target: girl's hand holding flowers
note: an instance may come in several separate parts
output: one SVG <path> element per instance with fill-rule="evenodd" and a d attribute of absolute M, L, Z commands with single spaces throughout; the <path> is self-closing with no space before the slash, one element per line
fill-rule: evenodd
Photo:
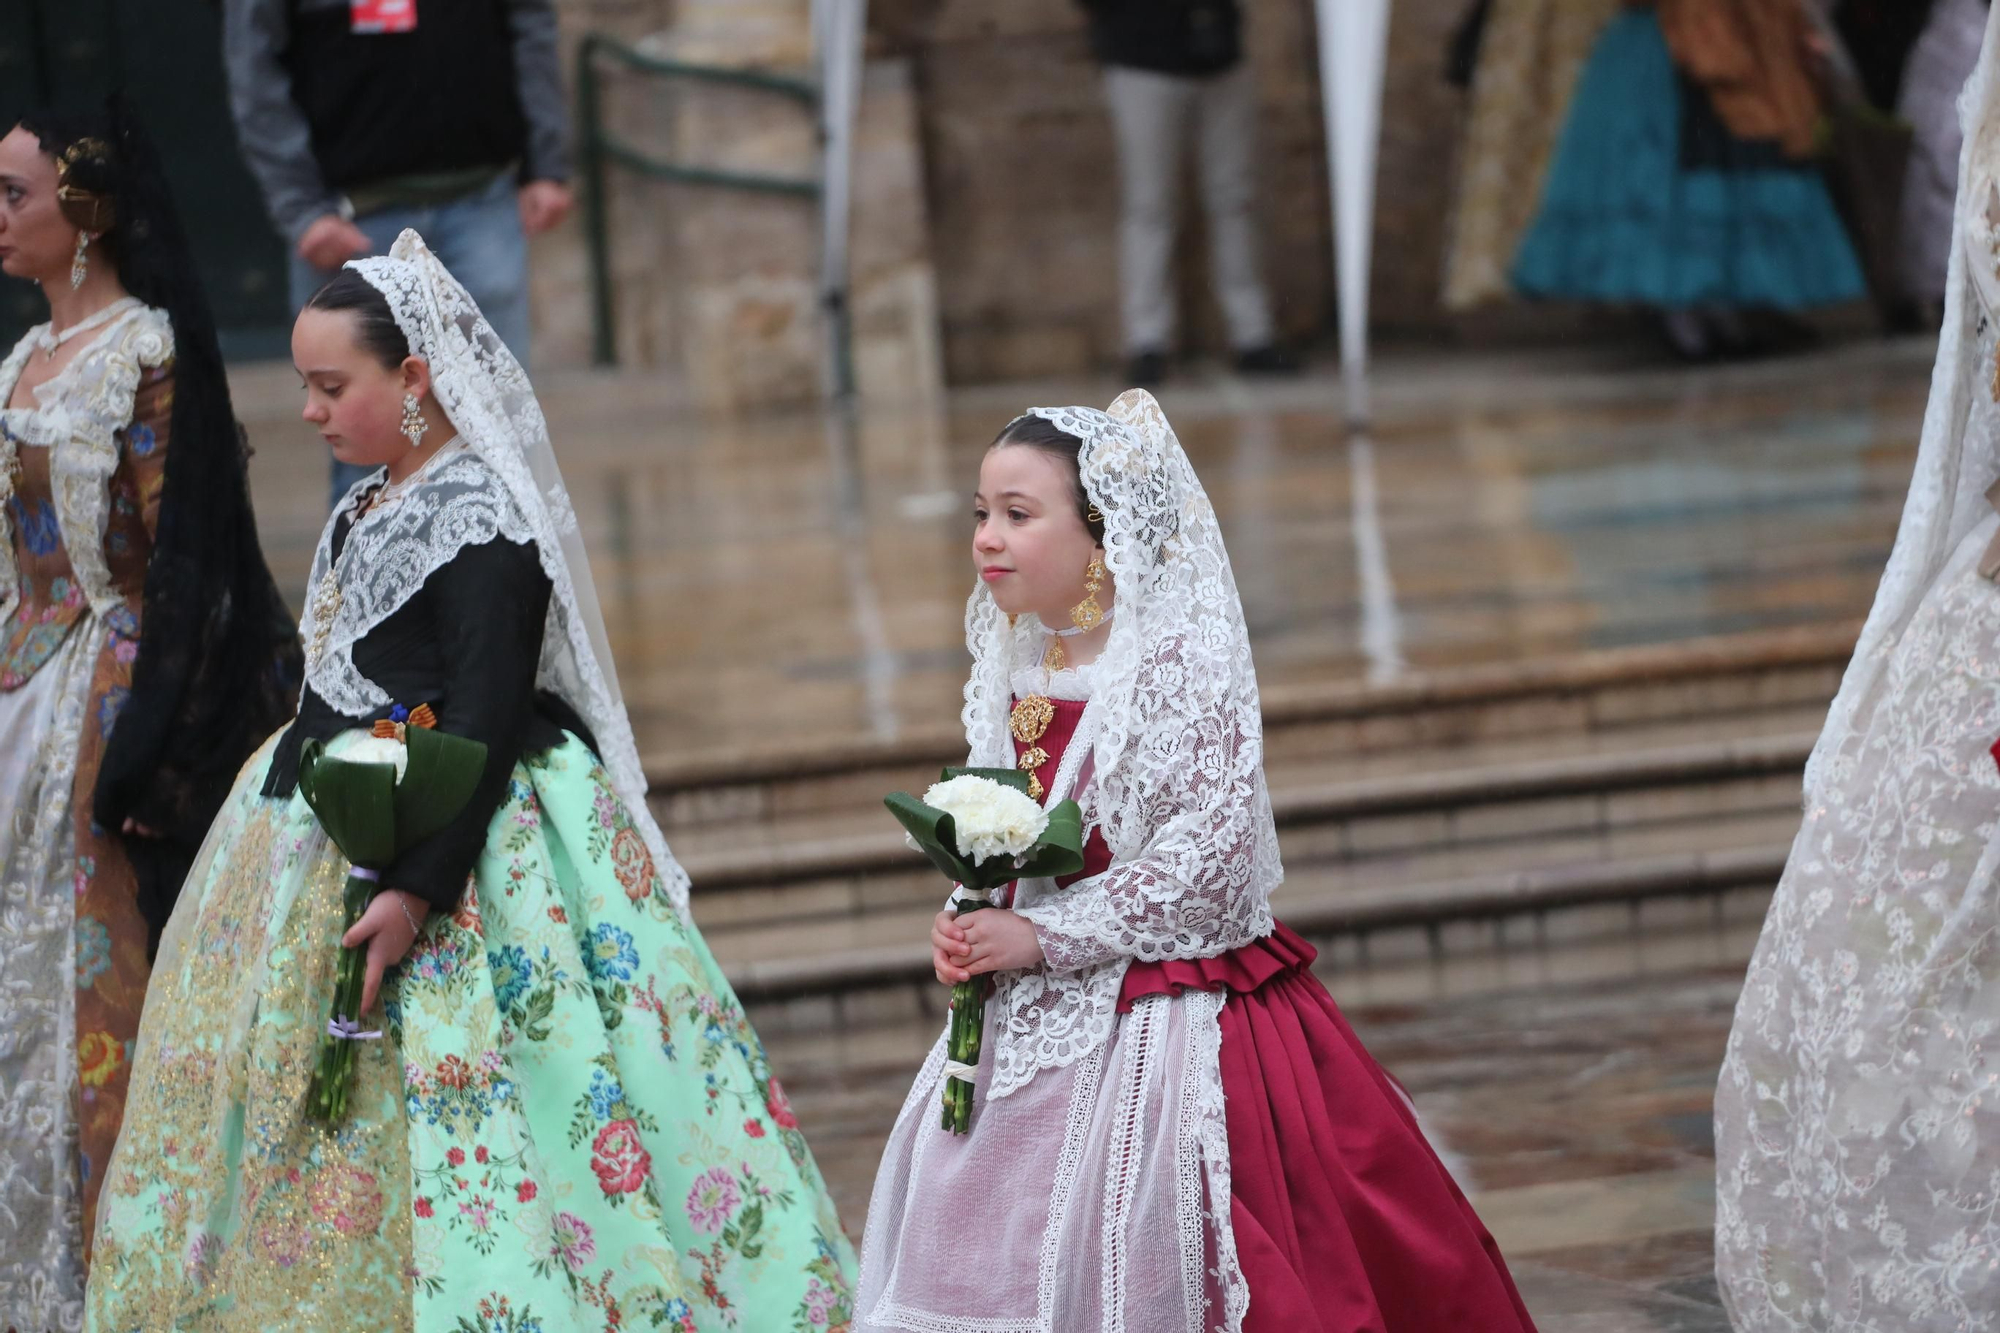
<path fill-rule="evenodd" d="M 937 914 L 931 935 L 933 950 L 934 973 L 941 984 L 953 985 L 970 979 L 971 973 L 962 966 L 963 957 L 969 950 L 963 928 L 955 924 L 957 913 L 948 909 Z"/>
<path fill-rule="evenodd" d="M 940 912 L 935 920 L 931 937 L 935 975 L 941 984 L 954 985 L 976 976 L 997 971 L 1020 970 L 1040 965 L 1045 958 L 1033 925 L 1015 912 L 999 909 L 987 909 L 971 914 L 960 924 L 957 914 L 949 910 Z"/>
<path fill-rule="evenodd" d="M 935 918 L 931 935 L 934 975 L 951 989 L 941 1124 L 948 1133 L 968 1132 L 988 985 L 983 974 L 1034 967 L 1045 959 L 1033 925 L 1012 911 L 988 905 L 987 894 L 1011 881 L 1060 878 L 1082 868 L 1082 816 L 1074 799 L 1046 809 L 1027 794 L 1028 775 L 1017 769 L 947 769 L 920 801 L 900 792 L 885 801 L 911 842 L 965 896 Z"/>
<path fill-rule="evenodd" d="M 382 873 L 401 853 L 439 831 L 466 807 L 484 770 L 488 751 L 483 743 L 439 732 L 433 710 L 426 704 L 411 710 L 398 705 L 369 731 L 346 731 L 327 744 L 309 740 L 300 751 L 299 790 L 333 845 L 350 864 L 342 891 L 343 933 L 326 1028 L 308 1095 L 308 1115 L 333 1126 L 344 1120 L 357 1043 L 381 1039 L 381 1031 L 366 1030 L 364 1018 L 375 1005 L 384 971 L 407 955 L 429 909 L 423 901 L 403 891 L 381 886 Z"/>
<path fill-rule="evenodd" d="M 993 972 L 1027 969 L 1044 963 L 1044 955 L 1033 923 L 1009 909 L 988 909 L 971 914 L 955 926 L 965 938 L 964 952 L 959 961 L 960 970 L 974 976 Z"/>
<path fill-rule="evenodd" d="M 372 1012 L 385 969 L 401 962 L 413 946 L 418 933 L 430 912 L 429 904 L 417 896 L 390 888 L 372 899 L 358 921 L 342 936 L 341 945 L 346 948 L 366 947 L 361 1013 Z"/>

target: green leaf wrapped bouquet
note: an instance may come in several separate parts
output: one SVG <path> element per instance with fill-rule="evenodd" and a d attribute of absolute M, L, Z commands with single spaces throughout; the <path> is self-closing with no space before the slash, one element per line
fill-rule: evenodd
<path fill-rule="evenodd" d="M 1076 802 L 1069 799 L 1047 810 L 1029 796 L 1029 774 L 1013 769 L 948 768 L 920 801 L 900 791 L 886 798 L 886 806 L 904 827 L 911 841 L 949 880 L 972 895 L 954 898 L 952 906 L 960 916 L 991 906 L 986 896 L 995 888 L 1013 881 L 1071 875 L 1083 867 L 1082 817 Z M 953 986 L 942 1119 L 943 1129 L 956 1134 L 968 1133 L 983 1026 L 988 978 L 982 975 Z"/>
<path fill-rule="evenodd" d="M 380 873 L 410 847 L 443 829 L 467 806 L 483 774 L 488 748 L 480 742 L 440 732 L 427 704 L 412 713 L 399 706 L 373 732 L 342 733 L 330 745 L 308 740 L 301 749 L 298 788 L 328 836 L 351 866 L 344 888 L 344 937 L 380 890 Z M 330 1019 L 321 1041 L 307 1104 L 308 1115 L 332 1125 L 345 1117 L 356 1041 L 380 1038 L 380 1032 L 362 1032 L 359 1013 L 365 978 L 365 948 L 342 948 Z"/>

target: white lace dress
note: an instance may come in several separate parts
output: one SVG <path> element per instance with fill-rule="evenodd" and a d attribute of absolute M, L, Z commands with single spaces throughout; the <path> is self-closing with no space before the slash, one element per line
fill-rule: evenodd
<path fill-rule="evenodd" d="M 1738 1330 L 1918 1333 L 2000 1329 L 2000 774 L 1992 751 L 2000 733 L 2000 514 L 1990 510 L 1966 520 L 1896 638 L 1878 642 L 1873 619 L 1854 671 L 1875 673 L 1836 707 L 1810 781 L 1811 799 L 1746 979 L 1717 1094 L 1718 1278 Z M 1961 498 L 2000 474 L 2000 411 L 1991 388 L 1996 352 L 1991 302 L 1964 293 L 1971 390 L 1949 418 L 1962 433 Z M 1974 226 L 1954 277 L 1970 269 L 1972 292 L 1994 286 L 2000 239 L 1991 223 Z M 1905 530 L 1912 539 L 1935 522 L 1951 495 L 1920 462 Z M 1882 598 L 1893 599 L 1905 568 L 1892 561 Z"/>
<path fill-rule="evenodd" d="M 990 999 L 970 1134 L 954 1137 L 939 1125 L 945 1045 L 941 1036 L 915 1081 L 886 1147 L 868 1214 L 857 1309 L 857 1330 L 911 1330 L 917 1333 L 1059 1333 L 1102 1328 L 1198 1330 L 1236 1326 L 1246 1298 L 1234 1254 L 1226 1204 L 1228 1155 L 1219 1061 L 1221 993 L 1145 997 L 1116 1020 L 1109 1038 L 1072 1063 L 1040 1068 L 1000 1097 L 990 1097 L 996 1022 L 1015 1009 L 1001 993 Z M 1091 719 L 1087 712 L 1045 797 L 1049 805 L 1088 793 Z M 1016 692 L 1073 700 L 1089 698 L 1089 672 L 1017 674 Z M 1029 908 L 1056 893 L 1052 880 L 1021 883 L 1015 905 Z M 1002 989 L 1033 986 L 1037 972 L 1001 974 Z"/>

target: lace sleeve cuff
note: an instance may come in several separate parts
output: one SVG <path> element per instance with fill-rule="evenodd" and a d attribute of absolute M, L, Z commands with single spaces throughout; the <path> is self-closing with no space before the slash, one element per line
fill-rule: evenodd
<path fill-rule="evenodd" d="M 1047 909 L 1028 908 L 1018 912 L 1033 925 L 1044 956 L 1045 967 L 1052 972 L 1067 973 L 1080 972 L 1119 957 L 1118 952 L 1097 939 L 1064 933 L 1057 924 L 1048 920 Z"/>
<path fill-rule="evenodd" d="M 1034 926 L 1048 970 L 1056 972 L 1078 972 L 1133 953 L 1133 949 L 1120 947 L 1107 937 L 1117 926 L 1117 911 L 1103 877 L 1093 882 L 1073 886 L 1051 899 L 1014 909 Z"/>

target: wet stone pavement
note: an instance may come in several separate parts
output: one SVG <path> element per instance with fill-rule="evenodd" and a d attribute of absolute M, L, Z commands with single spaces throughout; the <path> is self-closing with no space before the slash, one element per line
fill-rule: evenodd
<path fill-rule="evenodd" d="M 1278 687 L 1565 656 L 1590 650 L 1855 619 L 1865 612 L 1891 541 L 1920 427 L 1932 353 L 1922 342 L 1841 344 L 1807 357 L 1700 370 L 1631 363 L 1608 351 L 1535 352 L 1488 357 L 1384 354 L 1372 441 L 1349 439 L 1331 375 L 1260 387 L 1226 377 L 1170 383 L 1160 395 L 1221 517 L 1264 685 Z M 890 739 L 955 721 L 964 678 L 963 605 L 973 583 L 968 549 L 970 498 L 981 453 L 998 429 L 1030 402 L 1107 403 L 1120 386 L 1106 382 L 1038 383 L 963 390 L 930 407 L 872 407 L 845 433 L 812 416 L 733 421 L 695 419 L 651 376 L 556 372 L 537 381 L 586 543 L 640 747 L 649 759 L 777 751 L 805 742 Z M 251 441 L 259 528 L 281 586 L 297 606 L 328 503 L 324 444 L 297 416 L 300 400 L 290 367 L 254 364 L 232 376 Z"/>

